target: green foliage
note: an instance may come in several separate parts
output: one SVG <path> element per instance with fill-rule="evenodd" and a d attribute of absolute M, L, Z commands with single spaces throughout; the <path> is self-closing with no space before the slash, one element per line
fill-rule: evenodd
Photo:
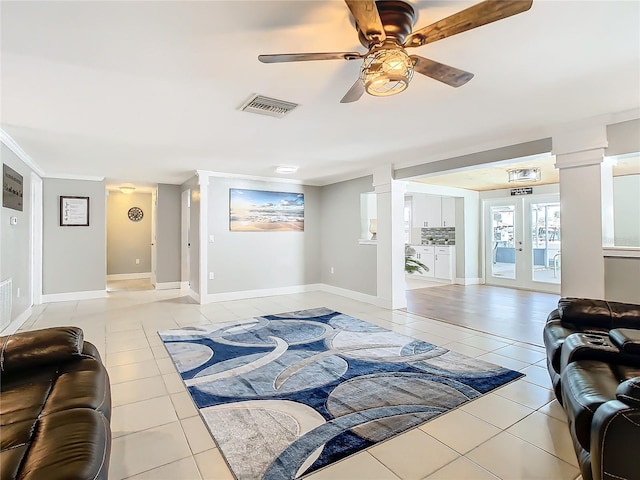
<path fill-rule="evenodd" d="M 420 273 L 423 271 L 428 272 L 429 268 L 417 259 L 412 256 L 416 254 L 415 248 L 414 250 L 410 245 L 405 245 L 405 271 L 410 274 L 416 273 Z"/>

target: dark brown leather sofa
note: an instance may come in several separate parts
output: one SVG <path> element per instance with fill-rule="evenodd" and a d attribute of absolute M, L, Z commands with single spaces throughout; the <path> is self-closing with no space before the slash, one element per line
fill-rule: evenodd
<path fill-rule="evenodd" d="M 591 299 L 561 298 L 558 304 L 558 308 L 550 313 L 544 329 L 544 340 L 547 356 L 547 365 L 557 398 L 565 410 L 573 443 L 584 480 L 623 479 L 640 479 L 640 344 L 640 305 Z"/>
<path fill-rule="evenodd" d="M 111 440 L 110 422 L 111 402 L 109 379 L 95 346 L 83 340 L 83 331 L 75 327 L 59 327 L 20 333 L 0 338 L 0 479 L 5 480 L 13 479 L 28 480 L 107 480 Z"/>

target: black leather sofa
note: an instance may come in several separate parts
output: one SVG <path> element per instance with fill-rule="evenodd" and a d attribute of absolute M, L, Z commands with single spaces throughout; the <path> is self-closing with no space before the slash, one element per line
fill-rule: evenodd
<path fill-rule="evenodd" d="M 0 479 L 5 480 L 13 479 L 28 480 L 107 480 L 111 440 L 110 422 L 111 400 L 109 377 L 95 346 L 83 340 L 83 331 L 75 327 L 59 327 L 14 334 L 0 338 Z"/>
<path fill-rule="evenodd" d="M 640 369 L 640 305 L 590 299 L 562 298 L 548 317 L 543 336 L 547 355 L 547 365 L 557 398 L 565 410 L 573 443 L 584 480 L 623 479 L 640 479 Z"/>

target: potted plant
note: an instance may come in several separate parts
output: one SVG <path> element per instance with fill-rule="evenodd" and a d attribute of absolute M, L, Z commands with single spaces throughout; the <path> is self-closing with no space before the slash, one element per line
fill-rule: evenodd
<path fill-rule="evenodd" d="M 415 273 L 428 272 L 429 268 L 421 262 L 414 257 L 416 250 L 407 244 L 405 247 L 405 272 L 411 274 Z"/>
<path fill-rule="evenodd" d="M 435 237 L 432 236 L 428 237 L 428 240 L 429 244 L 433 244 L 434 242 L 434 238 Z"/>

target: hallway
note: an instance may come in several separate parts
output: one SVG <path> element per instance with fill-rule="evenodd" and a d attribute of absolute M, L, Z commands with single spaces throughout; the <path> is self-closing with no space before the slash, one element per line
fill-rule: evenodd
<path fill-rule="evenodd" d="M 482 285 L 443 285 L 419 289 L 407 290 L 407 312 L 484 332 L 535 345 L 542 345 L 542 330 L 548 315 L 557 305 L 560 295 Z"/>

